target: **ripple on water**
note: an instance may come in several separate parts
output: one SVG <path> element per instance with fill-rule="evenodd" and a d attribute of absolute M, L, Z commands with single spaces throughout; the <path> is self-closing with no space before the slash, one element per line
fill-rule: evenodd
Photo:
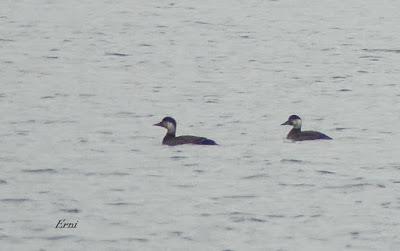
<path fill-rule="evenodd" d="M 5 199 L 0 199 L 1 202 L 8 203 L 22 203 L 30 201 L 32 201 L 31 199 L 25 198 L 7 198 Z"/>
<path fill-rule="evenodd" d="M 265 215 L 269 218 L 284 218 L 287 216 L 280 214 L 271 214 L 269 215 Z"/>
<path fill-rule="evenodd" d="M 336 174 L 336 172 L 323 170 L 317 170 L 316 172 L 321 174 L 328 175 Z"/>
<path fill-rule="evenodd" d="M 101 241 L 105 242 L 109 242 L 114 243 L 123 241 L 134 242 L 132 241 L 139 242 L 148 242 L 149 240 L 145 238 L 138 238 L 132 237 L 130 238 L 124 238 L 116 240 L 112 239 L 104 240 Z"/>
<path fill-rule="evenodd" d="M 0 42 L 13 42 L 16 41 L 12 39 L 0 38 Z"/>
<path fill-rule="evenodd" d="M 389 208 L 391 204 L 391 202 L 384 202 L 380 204 L 382 208 Z"/>
<path fill-rule="evenodd" d="M 153 45 L 145 43 L 141 43 L 137 45 L 140 45 L 138 46 L 145 47 L 152 47 Z"/>
<path fill-rule="evenodd" d="M 188 157 L 184 156 L 180 156 L 176 155 L 177 156 L 171 156 L 170 159 L 177 160 L 185 159 Z"/>
<path fill-rule="evenodd" d="M 73 120 L 46 120 L 42 122 L 44 123 L 42 124 L 68 124 L 77 123 L 77 121 Z"/>
<path fill-rule="evenodd" d="M 179 188 L 185 188 L 183 189 L 188 188 L 193 188 L 197 186 L 190 184 L 178 184 L 173 186 Z"/>
<path fill-rule="evenodd" d="M 154 116 L 150 114 L 137 114 L 133 112 L 126 111 L 122 111 L 120 112 L 115 113 L 111 113 L 103 114 L 107 117 L 125 118 L 149 118 Z"/>
<path fill-rule="evenodd" d="M 255 217 L 243 216 L 231 216 L 230 219 L 231 221 L 236 223 L 243 222 L 250 222 L 263 223 L 267 222 L 267 220 Z"/>
<path fill-rule="evenodd" d="M 11 237 L 9 236 L 4 234 L 0 234 L 0 240 L 5 240 Z"/>
<path fill-rule="evenodd" d="M 108 173 L 100 172 L 87 172 L 89 173 L 84 173 L 85 176 L 126 176 L 130 175 L 129 173 L 119 172 L 112 172 Z"/>
<path fill-rule="evenodd" d="M 182 166 L 189 167 L 195 167 L 200 165 L 197 163 L 187 163 Z"/>
<path fill-rule="evenodd" d="M 370 52 L 379 52 L 394 53 L 400 53 L 400 49 L 370 49 L 364 48 L 366 49 L 362 49 L 363 51 Z"/>
<path fill-rule="evenodd" d="M 54 96 L 42 96 L 41 99 L 53 99 L 56 97 Z"/>
<path fill-rule="evenodd" d="M 30 131 L 26 130 L 20 130 L 16 131 L 16 133 L 17 135 L 24 136 L 28 135 Z"/>
<path fill-rule="evenodd" d="M 131 56 L 128 54 L 122 53 L 108 52 L 104 54 L 107 56 L 111 56 L 124 57 Z"/>
<path fill-rule="evenodd" d="M 296 159 L 281 159 L 281 161 L 279 162 L 284 163 L 305 163 L 304 161 Z"/>
<path fill-rule="evenodd" d="M 11 157 L 5 156 L 7 157 L 0 157 L 0 161 L 3 162 L 20 162 L 22 161 L 15 157 Z"/>
<path fill-rule="evenodd" d="M 387 131 L 379 131 L 380 134 L 389 134 L 390 135 L 395 133 L 388 131 Z"/>
<path fill-rule="evenodd" d="M 269 175 L 262 173 L 258 174 L 252 175 L 242 177 L 241 179 L 256 179 L 265 178 L 269 177 Z"/>
<path fill-rule="evenodd" d="M 144 242 L 148 242 L 149 240 L 145 238 L 127 238 L 124 240 L 129 241 Z"/>
<path fill-rule="evenodd" d="M 105 203 L 105 205 L 116 206 L 127 206 L 132 205 L 132 203 L 124 202 L 113 202 L 109 203 Z"/>
<path fill-rule="evenodd" d="M 60 209 L 61 212 L 72 213 L 79 213 L 82 211 L 76 208 L 72 208 L 70 209 Z"/>
<path fill-rule="evenodd" d="M 28 119 L 30 120 L 15 121 L 8 122 L 13 125 L 18 124 L 29 124 L 34 123 L 37 121 L 33 119 Z"/>
<path fill-rule="evenodd" d="M 337 131 L 342 131 L 351 129 L 352 128 L 340 127 L 338 127 L 336 128 L 333 129 Z"/>
<path fill-rule="evenodd" d="M 74 238 L 74 236 L 72 235 L 58 235 L 60 236 L 56 236 L 44 237 L 43 239 L 52 241 L 55 240 L 61 240 Z"/>
<path fill-rule="evenodd" d="M 342 76 L 339 75 L 331 77 L 333 79 L 345 79 L 351 76 L 346 75 Z"/>
<path fill-rule="evenodd" d="M 54 169 L 49 168 L 47 169 L 23 169 L 22 172 L 29 173 L 39 173 L 37 174 L 46 173 L 56 173 L 58 172 Z"/>
<path fill-rule="evenodd" d="M 210 199 L 215 200 L 232 199 L 250 199 L 257 198 L 257 196 L 253 195 L 228 195 L 226 196 L 210 197 Z"/>
<path fill-rule="evenodd" d="M 97 96 L 94 94 L 86 93 L 83 93 L 79 94 L 79 97 L 86 98 L 93 97 Z"/>
<path fill-rule="evenodd" d="M 314 184 L 298 183 L 288 184 L 290 183 L 279 183 L 280 186 L 296 187 L 315 187 L 315 185 Z"/>
<path fill-rule="evenodd" d="M 90 141 L 86 138 L 79 138 L 78 141 L 80 143 L 87 143 Z"/>
<path fill-rule="evenodd" d="M 106 135 L 113 135 L 113 132 L 112 131 L 104 130 L 98 130 L 100 131 L 96 131 L 96 133 Z"/>
<path fill-rule="evenodd" d="M 374 187 L 385 188 L 385 186 L 380 184 L 362 183 L 356 183 L 354 184 L 347 184 L 340 186 L 326 186 L 323 188 L 332 189 L 362 189 L 366 187 Z"/>

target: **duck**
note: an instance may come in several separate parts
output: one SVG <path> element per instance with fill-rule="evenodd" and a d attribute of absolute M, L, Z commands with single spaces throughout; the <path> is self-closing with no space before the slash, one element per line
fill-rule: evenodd
<path fill-rule="evenodd" d="M 323 133 L 316 131 L 301 131 L 302 121 L 300 117 L 296 115 L 291 115 L 286 122 L 285 122 L 280 125 L 290 125 L 294 127 L 291 130 L 288 134 L 286 138 L 293 141 L 317 140 L 332 140 L 332 138 Z"/>
<path fill-rule="evenodd" d="M 213 140 L 203 137 L 194 136 L 188 135 L 180 136 L 176 136 L 176 130 L 177 124 L 174 118 L 170 117 L 164 117 L 161 122 L 153 125 L 163 127 L 167 129 L 167 132 L 162 142 L 163 145 L 173 146 L 186 144 L 205 145 L 217 145 L 217 143 Z"/>

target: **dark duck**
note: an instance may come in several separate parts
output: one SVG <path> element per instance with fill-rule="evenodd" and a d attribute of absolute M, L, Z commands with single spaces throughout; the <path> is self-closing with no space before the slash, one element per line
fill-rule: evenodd
<path fill-rule="evenodd" d="M 314 140 L 331 140 L 332 138 L 322 133 L 315 131 L 301 131 L 301 129 L 302 121 L 300 117 L 296 115 L 291 115 L 286 122 L 285 122 L 281 125 L 289 125 L 293 126 L 292 130 L 288 133 L 287 138 L 288 139 L 295 141 Z"/>
<path fill-rule="evenodd" d="M 192 136 L 187 135 L 183 136 L 176 136 L 176 122 L 173 118 L 169 117 L 165 117 L 162 121 L 156 124 L 153 125 L 163 127 L 167 129 L 167 133 L 165 137 L 163 139 L 162 144 L 170 146 L 173 146 L 185 144 L 207 145 L 217 145 L 217 144 L 214 140 L 208 139 L 204 137 Z"/>

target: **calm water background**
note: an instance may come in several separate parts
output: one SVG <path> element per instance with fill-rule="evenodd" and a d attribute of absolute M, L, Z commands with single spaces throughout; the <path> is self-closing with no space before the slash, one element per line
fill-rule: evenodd
<path fill-rule="evenodd" d="M 253 0 L 189 1 L 95 1 L 5 0 L 0 2 L 0 243 L 3 250 L 323 250 L 400 250 L 400 147 L 399 143 L 400 95 L 400 1 L 338 1 Z M 210 137 L 221 144 L 217 147 L 190 146 L 166 147 L 160 144 L 165 131 L 151 126 L 168 114 L 178 120 L 178 134 L 192 134 Z M 334 141 L 292 143 L 284 140 L 289 128 L 280 125 L 293 112 L 303 117 L 303 128 L 319 130 L 333 137 Z M 76 229 L 54 229 L 59 219 L 80 223 Z"/>

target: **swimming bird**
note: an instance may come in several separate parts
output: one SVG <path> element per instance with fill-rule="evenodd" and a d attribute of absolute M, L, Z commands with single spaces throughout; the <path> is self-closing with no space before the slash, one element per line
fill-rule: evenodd
<path fill-rule="evenodd" d="M 331 140 L 332 138 L 320 132 L 314 131 L 301 131 L 301 129 L 302 121 L 300 117 L 296 115 L 291 115 L 288 119 L 287 121 L 280 125 L 291 125 L 293 126 L 292 130 L 288 133 L 287 138 L 288 139 L 295 141 L 314 140 L 323 139 L 327 140 Z"/>
<path fill-rule="evenodd" d="M 171 146 L 186 144 L 208 145 L 216 145 L 218 144 L 214 141 L 210 139 L 204 137 L 190 136 L 189 135 L 181 136 L 176 137 L 176 120 L 171 117 L 164 117 L 161 122 L 153 125 L 163 127 L 167 129 L 167 133 L 165 137 L 163 139 L 162 144 L 166 145 Z"/>

